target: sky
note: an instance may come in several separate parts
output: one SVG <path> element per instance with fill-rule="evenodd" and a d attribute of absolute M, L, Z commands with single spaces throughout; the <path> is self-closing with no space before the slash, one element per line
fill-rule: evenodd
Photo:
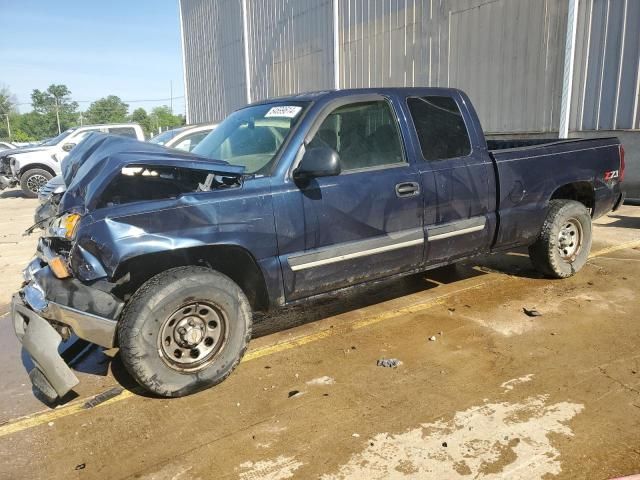
<path fill-rule="evenodd" d="M 108 95 L 116 95 L 129 103 L 129 112 L 140 106 L 149 109 L 158 105 L 169 105 L 173 85 L 173 113 L 184 113 L 183 82 L 178 0 L 0 0 L 0 86 L 6 86 L 17 100 L 21 112 L 31 111 L 30 96 L 33 89 L 45 90 L 50 84 L 66 84 L 72 93 L 72 99 L 79 102 L 80 110 L 86 110 L 92 101 Z M 155 100 L 140 103 L 134 100 Z"/>

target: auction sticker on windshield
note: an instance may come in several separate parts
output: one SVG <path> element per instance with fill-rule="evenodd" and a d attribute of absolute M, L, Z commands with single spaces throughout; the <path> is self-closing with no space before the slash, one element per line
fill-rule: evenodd
<path fill-rule="evenodd" d="M 301 111 L 302 107 L 300 106 L 274 106 L 266 113 L 265 118 L 270 117 L 280 117 L 293 118 Z"/>

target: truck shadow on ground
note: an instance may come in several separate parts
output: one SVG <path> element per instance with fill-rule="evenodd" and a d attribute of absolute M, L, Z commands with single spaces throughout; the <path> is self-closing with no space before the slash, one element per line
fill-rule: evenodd
<path fill-rule="evenodd" d="M 598 225 L 604 227 L 629 228 L 636 229 L 640 229 L 640 217 L 634 217 L 621 215 L 609 214 L 608 218 L 616 220 L 609 223 L 602 224 Z"/>
<path fill-rule="evenodd" d="M 289 306 L 273 312 L 255 314 L 252 338 L 257 338 L 338 315 L 390 301 L 412 294 L 434 290 L 443 285 L 447 285 L 490 273 L 499 273 L 530 278 L 542 278 L 540 274 L 533 269 L 525 248 L 511 253 L 488 256 L 400 278 L 382 281 L 372 286 L 358 286 L 319 298 L 310 304 Z"/>
<path fill-rule="evenodd" d="M 507 254 L 500 254 L 476 258 L 469 261 L 400 278 L 381 281 L 373 285 L 357 286 L 319 298 L 313 302 L 287 307 L 268 313 L 255 313 L 252 338 L 258 338 L 349 312 L 379 304 L 413 294 L 433 290 L 443 286 L 491 273 L 497 273 L 530 278 L 542 278 L 533 268 L 524 248 Z M 112 358 L 104 353 L 100 347 L 91 346 L 80 361 L 74 362 L 73 369 L 86 374 L 103 376 L 111 373 L 119 386 L 138 395 L 153 398 L 160 398 L 155 395 L 143 391 L 127 372 L 118 355 Z M 68 396 L 56 404 L 65 403 L 77 397 L 72 391 Z"/>

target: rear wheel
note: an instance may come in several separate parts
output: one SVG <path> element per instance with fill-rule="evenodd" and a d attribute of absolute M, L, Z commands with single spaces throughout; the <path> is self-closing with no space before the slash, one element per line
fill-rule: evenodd
<path fill-rule="evenodd" d="M 20 183 L 22 191 L 27 197 L 32 198 L 37 197 L 39 190 L 54 176 L 46 170 L 40 169 L 32 169 L 24 172 L 20 177 Z"/>
<path fill-rule="evenodd" d="M 183 396 L 214 385 L 224 380 L 238 364 L 244 353 L 250 340 L 252 323 L 250 306 L 242 290 L 230 279 L 221 273 L 203 267 L 178 267 L 159 274 L 148 281 L 135 293 L 127 305 L 119 324 L 118 334 L 120 350 L 124 365 L 137 382 L 150 391 L 162 396 L 171 397 Z"/>
<path fill-rule="evenodd" d="M 552 200 L 544 223 L 540 235 L 534 244 L 529 247 L 529 255 L 535 268 L 546 276 L 557 278 L 565 278 L 573 275 L 581 269 L 587 261 L 591 246 L 592 238 L 591 218 L 588 209 L 581 203 L 571 200 Z"/>

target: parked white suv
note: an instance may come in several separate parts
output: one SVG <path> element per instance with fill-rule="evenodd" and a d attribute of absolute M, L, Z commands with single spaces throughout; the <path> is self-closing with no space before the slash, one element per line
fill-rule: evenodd
<path fill-rule="evenodd" d="M 144 134 L 142 128 L 137 124 L 128 123 L 126 124 L 91 125 L 71 128 L 54 138 L 32 148 L 21 148 L 0 152 L 0 190 L 20 184 L 21 189 L 27 197 L 35 198 L 39 190 L 52 178 L 61 173 L 60 163 L 76 145 L 91 133 L 98 132 L 129 137 L 144 141 Z"/>

